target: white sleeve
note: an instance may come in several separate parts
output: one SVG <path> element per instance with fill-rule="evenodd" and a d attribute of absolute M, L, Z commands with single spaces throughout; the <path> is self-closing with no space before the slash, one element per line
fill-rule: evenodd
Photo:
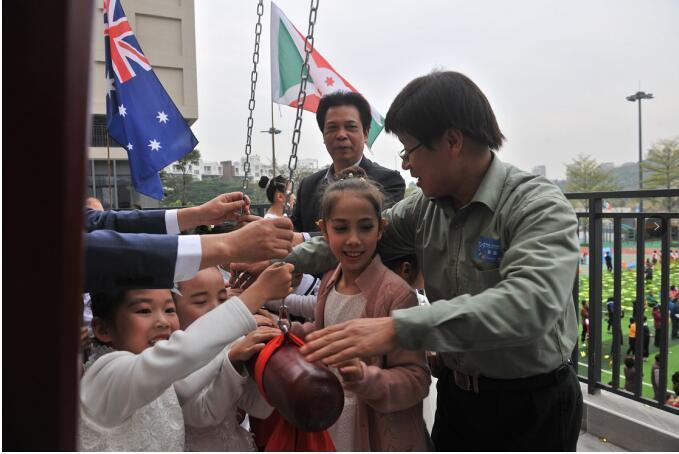
<path fill-rule="evenodd" d="M 317 299 L 317 295 L 302 295 L 290 294 L 285 299 L 285 303 L 288 308 L 288 314 L 302 317 L 308 320 L 313 320 L 315 316 L 315 308 Z M 265 307 L 277 314 L 284 300 L 278 299 L 276 300 L 270 300 L 265 303 Z"/>
<path fill-rule="evenodd" d="M 200 235 L 183 235 L 178 237 L 177 257 L 175 267 L 174 282 L 180 282 L 190 279 L 196 275 L 199 271 L 202 254 Z"/>
<path fill-rule="evenodd" d="M 191 399 L 195 397 L 217 377 L 221 370 L 223 361 L 226 353 L 226 348 L 213 359 L 210 363 L 189 375 L 183 379 L 173 383 L 179 402 L 182 406 Z"/>
<path fill-rule="evenodd" d="M 261 394 L 257 385 L 253 379 L 249 377 L 243 386 L 242 394 L 237 404 L 237 407 L 243 409 L 250 415 L 257 418 L 262 419 L 268 418 L 273 411 L 273 407 L 268 404 L 265 398 Z"/>
<path fill-rule="evenodd" d="M 180 231 L 178 223 L 177 209 L 173 209 L 171 210 L 166 210 L 165 215 L 166 233 L 170 235 L 179 235 Z"/>
<path fill-rule="evenodd" d="M 206 387 L 182 405 L 185 425 L 196 427 L 209 427 L 220 423 L 229 415 L 235 415 L 237 401 L 241 397 L 247 377 L 242 375 L 237 372 L 228 358 L 228 353 L 219 355 L 221 366 L 221 370 Z"/>
<path fill-rule="evenodd" d="M 173 332 L 168 341 L 161 341 L 139 354 L 122 351 L 107 354 L 98 359 L 83 375 L 80 385 L 80 397 L 81 407 L 86 416 L 94 422 L 104 427 L 115 427 L 131 416 L 136 410 L 158 398 L 169 386 L 207 364 L 231 342 L 257 328 L 253 316 L 239 298 L 233 297 L 226 302 L 198 319 L 185 331 L 180 330 Z"/>
<path fill-rule="evenodd" d="M 317 299 L 316 295 L 302 295 L 290 294 L 285 298 L 285 302 L 289 309 L 290 314 L 302 317 L 308 320 L 313 320 L 315 315 L 315 308 Z"/>

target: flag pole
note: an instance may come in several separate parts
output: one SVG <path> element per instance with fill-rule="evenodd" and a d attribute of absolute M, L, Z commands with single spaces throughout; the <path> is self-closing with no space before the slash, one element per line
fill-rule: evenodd
<path fill-rule="evenodd" d="M 108 132 L 108 130 L 106 130 L 107 142 L 107 156 L 108 178 L 109 201 L 109 205 L 113 208 L 112 188 L 111 179 L 111 171 L 110 148 L 110 136 Z"/>
<path fill-rule="evenodd" d="M 272 155 L 273 175 L 272 179 L 275 179 L 277 171 L 276 165 L 275 148 L 275 132 L 276 130 L 274 126 L 274 104 L 272 98 L 271 103 L 271 125 Z"/>

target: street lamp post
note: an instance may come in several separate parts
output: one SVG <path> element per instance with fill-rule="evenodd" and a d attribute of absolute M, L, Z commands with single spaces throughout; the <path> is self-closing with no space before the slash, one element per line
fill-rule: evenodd
<path fill-rule="evenodd" d="M 643 178 L 642 167 L 642 127 L 641 104 L 641 99 L 652 99 L 654 94 L 639 91 L 634 94 L 626 97 L 627 101 L 633 102 L 638 101 L 638 112 L 639 134 L 639 154 L 638 158 L 639 166 L 639 179 L 638 181 L 639 189 L 643 189 L 642 178 Z M 643 198 L 640 198 L 639 208 L 639 212 L 643 212 Z"/>

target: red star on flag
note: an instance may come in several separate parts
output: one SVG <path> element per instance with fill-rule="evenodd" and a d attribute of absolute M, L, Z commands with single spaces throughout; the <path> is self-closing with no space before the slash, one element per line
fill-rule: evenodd
<path fill-rule="evenodd" d="M 330 76 L 325 79 L 326 86 L 333 86 L 334 84 L 334 79 Z"/>

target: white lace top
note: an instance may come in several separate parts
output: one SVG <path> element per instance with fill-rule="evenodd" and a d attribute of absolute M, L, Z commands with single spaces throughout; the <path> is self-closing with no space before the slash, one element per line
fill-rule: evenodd
<path fill-rule="evenodd" d="M 184 422 L 181 409 L 174 389 L 171 385 L 156 399 L 134 412 L 132 416 L 119 425 L 112 428 L 101 427 L 85 415 L 81 413 L 79 429 L 79 451 L 184 451 Z M 86 370 L 101 356 L 116 351 L 108 347 L 97 346 L 93 350 L 92 357 L 85 366 Z"/>
<path fill-rule="evenodd" d="M 78 439 L 78 450 L 89 451 L 176 451 L 184 449 L 184 418 L 173 383 L 196 371 L 212 361 L 231 342 L 256 328 L 256 322 L 248 310 L 238 298 L 234 297 L 194 322 L 188 329 L 175 331 L 167 341 L 160 341 L 138 354 L 125 351 L 116 351 L 108 347 L 95 347 L 80 383 L 80 421 Z"/>
<path fill-rule="evenodd" d="M 337 421 L 328 430 L 337 452 L 349 452 L 361 450 L 358 440 L 357 419 L 357 397 L 355 393 L 349 390 L 344 390 L 345 397 L 343 410 Z M 365 309 L 366 301 L 362 293 L 351 295 L 344 295 L 332 288 L 327 297 L 324 313 L 324 327 L 330 326 L 354 319 L 360 318 Z M 341 379 L 337 370 L 333 369 L 336 374 Z"/>

